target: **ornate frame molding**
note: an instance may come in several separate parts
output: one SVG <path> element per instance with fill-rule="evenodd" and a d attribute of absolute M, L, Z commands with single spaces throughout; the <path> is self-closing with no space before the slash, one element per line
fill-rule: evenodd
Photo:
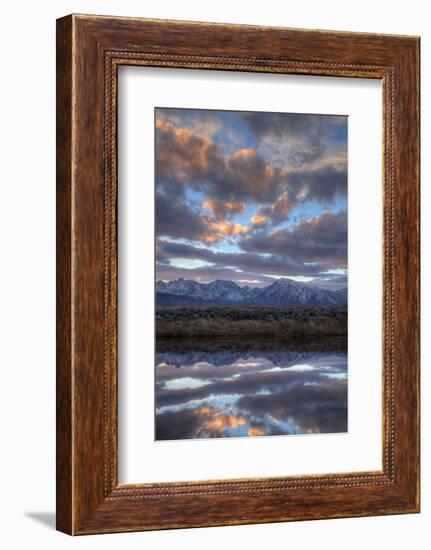
<path fill-rule="evenodd" d="M 418 253 L 419 118 L 418 109 L 419 45 L 418 38 L 315 31 L 82 16 L 71 16 L 58 20 L 58 175 L 58 332 L 58 529 L 72 534 L 147 529 L 413 512 L 419 510 L 418 372 L 419 286 Z M 116 219 L 117 175 L 117 68 L 126 65 L 340 76 L 381 79 L 383 83 L 384 125 L 384 157 L 383 192 L 384 196 L 383 335 L 383 471 L 372 472 L 177 483 L 119 485 L 117 474 L 117 245 Z M 222 49 L 199 46 L 203 40 L 216 43 L 221 36 L 229 43 Z M 233 498 L 237 504 L 237 512 L 222 507 Z M 189 45 L 176 43 L 180 34 L 189 36 Z M 277 52 L 276 58 L 267 55 L 268 48 Z M 264 47 L 254 45 L 263 37 Z M 409 141 L 402 143 L 400 138 L 407 135 Z"/>

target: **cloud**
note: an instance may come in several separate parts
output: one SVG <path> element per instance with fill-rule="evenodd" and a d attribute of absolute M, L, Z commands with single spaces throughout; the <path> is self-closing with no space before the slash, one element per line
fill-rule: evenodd
<path fill-rule="evenodd" d="M 231 415 L 221 414 L 215 409 L 212 407 L 207 406 L 198 408 L 196 412 L 201 418 L 201 426 L 198 432 L 193 437 L 200 437 L 208 435 L 212 437 L 219 437 L 224 432 L 226 428 L 235 428 L 243 425 L 247 423 L 246 419 L 244 417 Z"/>
<path fill-rule="evenodd" d="M 214 395 L 250 395 L 254 396 L 258 390 L 261 396 L 273 396 L 283 394 L 285 397 L 299 387 L 306 387 L 305 391 L 314 392 L 308 387 L 316 387 L 337 388 L 337 391 L 343 392 L 343 383 L 336 379 L 328 377 L 318 370 L 314 370 L 302 372 L 287 368 L 273 368 L 270 362 L 263 368 L 258 360 L 253 370 L 242 374 L 243 367 L 234 368 L 228 367 L 215 367 L 224 370 L 224 376 L 212 379 L 210 384 L 202 385 L 198 387 L 170 390 L 163 387 L 158 389 L 156 399 L 158 409 L 202 401 Z M 183 369 L 188 371 L 188 376 L 193 376 L 194 368 L 191 373 L 189 369 Z"/>
<path fill-rule="evenodd" d="M 251 222 L 254 224 L 252 225 L 261 226 L 266 224 L 268 220 L 267 216 L 261 213 L 257 212 L 256 214 L 251 217 Z"/>
<path fill-rule="evenodd" d="M 217 144 L 208 139 L 204 139 L 184 129 L 176 129 L 170 124 L 158 120 L 156 126 L 156 172 L 157 188 L 173 194 L 177 197 L 184 195 L 186 186 L 205 194 L 214 206 L 214 211 L 220 214 L 224 204 L 240 205 L 247 201 L 259 202 L 270 207 L 275 216 L 284 217 L 295 204 L 311 201 L 329 203 L 339 196 L 347 196 L 347 171 L 345 166 L 325 164 L 315 169 L 287 170 L 277 165 L 272 165 L 253 149 L 241 149 L 228 156 L 224 156 Z M 225 206 L 225 213 L 230 212 Z"/>
<path fill-rule="evenodd" d="M 156 440 L 169 440 L 190 438 L 191 434 L 195 433 L 199 426 L 200 422 L 199 416 L 194 411 L 185 409 L 179 414 L 172 412 L 157 415 L 155 424 L 156 432 Z"/>
<path fill-rule="evenodd" d="M 166 194 L 158 192 L 156 195 L 156 210 L 157 214 L 156 225 L 156 234 L 159 236 L 170 236 L 174 235 L 178 238 L 183 238 L 195 240 L 199 240 L 204 234 L 208 232 L 208 226 L 204 218 L 198 214 L 186 204 L 180 200 L 174 201 Z"/>
<path fill-rule="evenodd" d="M 208 406 L 204 406 L 193 409 L 176 412 L 168 412 L 158 415 L 156 421 L 156 440 L 182 439 L 199 438 L 213 438 L 226 436 L 226 430 L 230 429 L 234 429 L 247 424 L 247 419 L 241 416 L 224 414 L 212 407 Z"/>
<path fill-rule="evenodd" d="M 293 418 L 296 424 L 301 427 L 303 432 L 316 433 L 338 433 L 347 431 L 347 381 L 329 380 L 315 385 L 298 385 L 285 391 L 263 395 L 247 395 L 239 399 L 238 408 L 245 416 L 247 410 L 255 414 L 265 414 L 270 415 L 279 420 Z"/>
<path fill-rule="evenodd" d="M 241 116 L 248 125 L 254 134 L 262 138 L 266 136 L 284 137 L 299 141 L 305 140 L 314 141 L 320 141 L 325 138 L 327 142 L 338 128 L 347 129 L 347 117 L 334 115 L 322 115 L 298 113 L 279 113 L 257 112 L 242 112 Z"/>
<path fill-rule="evenodd" d="M 273 278 L 263 273 L 259 274 L 254 272 L 241 270 L 241 272 L 230 267 L 220 266 L 199 267 L 190 269 L 186 269 L 163 263 L 156 264 L 157 275 L 157 279 L 168 281 L 182 277 L 195 280 L 202 283 L 206 283 L 216 280 L 223 280 L 234 281 L 241 285 L 256 286 L 260 286 L 274 282 Z"/>
<path fill-rule="evenodd" d="M 229 201 L 225 201 L 213 199 L 205 199 L 202 204 L 203 208 L 209 210 L 215 216 L 217 220 L 223 219 L 232 215 L 244 212 L 245 206 L 244 202 L 237 201 L 233 200 Z"/>
<path fill-rule="evenodd" d="M 171 123 L 164 122 L 160 119 L 156 119 L 156 177 L 158 180 L 173 181 L 180 184 L 188 183 L 189 178 L 201 179 L 205 174 L 210 163 L 219 160 L 220 158 L 217 148 L 213 142 L 207 138 L 203 138 L 183 128 L 176 129 Z"/>
<path fill-rule="evenodd" d="M 313 284 L 330 289 L 347 287 L 347 261 L 347 212 L 334 213 L 327 211 L 320 215 L 300 222 L 288 229 L 276 229 L 270 233 L 257 233 L 248 235 L 248 228 L 240 225 L 223 222 L 211 222 L 207 220 L 203 223 L 201 218 L 190 218 L 195 222 L 183 226 L 180 234 L 190 238 L 192 230 L 196 233 L 195 237 L 206 243 L 208 247 L 185 242 L 175 242 L 159 237 L 156 242 L 157 258 L 157 279 L 170 280 L 181 277 L 207 282 L 217 279 L 232 280 L 243 284 L 260 285 L 272 283 L 275 277 L 308 277 Z M 230 252 L 219 251 L 208 246 L 228 235 L 238 235 L 242 237 L 238 242 L 241 250 Z M 200 265 L 186 264 L 181 268 L 181 260 L 204 262 Z M 254 225 L 258 228 L 263 226 Z"/>
<path fill-rule="evenodd" d="M 250 427 L 247 433 L 248 436 L 260 436 L 265 435 L 265 431 L 260 427 L 256 426 Z"/>
<path fill-rule="evenodd" d="M 289 200 L 288 192 L 284 191 L 274 202 L 271 206 L 271 209 L 275 216 L 283 218 L 285 217 L 291 208 L 291 204 Z"/>
<path fill-rule="evenodd" d="M 324 272 L 318 276 L 313 280 L 313 284 L 323 288 L 333 289 L 342 288 L 346 288 L 348 284 L 347 272 L 343 274 L 336 275 L 331 273 L 326 273 Z"/>
<path fill-rule="evenodd" d="M 192 208 L 184 202 L 180 200 L 173 201 L 170 196 L 160 192 L 156 194 L 156 209 L 157 213 L 156 228 L 156 232 L 159 237 L 167 236 L 179 238 L 183 238 L 208 243 L 214 243 L 223 239 L 228 236 L 233 237 L 246 234 L 249 230 L 248 227 L 238 223 L 231 223 L 227 221 L 216 217 L 212 217 L 199 214 Z M 236 204 L 232 204 L 232 209 L 237 208 Z"/>
<path fill-rule="evenodd" d="M 156 119 L 156 175 L 157 187 L 173 191 L 178 195 L 183 194 L 186 185 L 202 192 L 212 199 L 224 202 L 249 200 L 253 198 L 257 200 L 265 200 L 269 197 L 274 196 L 281 171 L 267 162 L 252 149 L 241 149 L 228 156 L 223 155 L 221 148 L 209 139 L 199 136 L 184 128 L 176 128 L 170 123 Z"/>
<path fill-rule="evenodd" d="M 306 170 L 291 172 L 287 175 L 289 193 L 289 197 L 293 198 L 295 203 L 299 202 L 302 203 L 309 201 L 313 201 L 328 204 L 338 197 L 347 197 L 347 169 L 331 165 L 327 165 L 314 170 Z"/>
<path fill-rule="evenodd" d="M 230 223 L 226 221 L 221 220 L 217 221 L 213 221 L 208 218 L 204 218 L 207 224 L 210 232 L 201 236 L 200 238 L 203 242 L 212 243 L 216 242 L 222 239 L 227 236 L 233 236 L 242 235 L 248 233 L 249 228 L 238 223 Z"/>
<path fill-rule="evenodd" d="M 250 253 L 270 254 L 287 257 L 294 261 L 308 263 L 321 262 L 320 270 L 324 270 L 322 265 L 346 266 L 347 260 L 347 213 L 343 211 L 335 214 L 330 211 L 325 211 L 320 215 L 296 224 L 290 229 L 278 229 L 269 234 L 249 236 L 241 240 L 240 245 L 243 250 Z"/>
<path fill-rule="evenodd" d="M 179 276 L 196 277 L 201 281 L 223 278 L 260 284 L 271 281 L 271 276 L 297 276 L 312 277 L 324 286 L 336 285 L 340 274 L 328 273 L 329 268 L 345 267 L 347 259 L 347 226 L 338 215 L 326 212 L 307 222 L 300 222 L 288 229 L 283 226 L 292 214 L 299 217 L 309 202 L 318 210 L 330 209 L 334 201 L 347 196 L 347 118 L 321 115 L 228 112 L 173 109 L 156 109 L 156 235 L 166 240 L 157 251 L 157 277 Z M 226 146 L 225 138 L 231 132 L 242 135 L 242 143 L 235 149 Z M 188 241 L 189 248 L 175 249 L 166 245 L 167 239 Z M 208 263 L 204 265 L 180 262 L 183 257 Z M 202 249 L 200 242 L 209 246 L 217 243 L 217 250 Z M 238 252 L 227 252 L 227 246 L 237 248 Z M 193 269 L 181 270 L 180 265 Z"/>
<path fill-rule="evenodd" d="M 193 133 L 205 138 L 211 138 L 222 129 L 222 124 L 217 111 L 210 111 L 190 109 L 181 109 L 155 108 L 156 118 L 161 120 L 166 123 L 170 123 L 174 126 L 184 127 Z"/>
<path fill-rule="evenodd" d="M 243 271 L 239 275 L 244 278 L 260 274 L 284 276 L 292 276 L 305 275 L 316 276 L 327 270 L 326 265 L 314 264 L 306 265 L 302 262 L 291 258 L 282 250 L 268 255 L 252 254 L 247 252 L 260 252 L 261 247 L 266 245 L 266 238 L 270 241 L 270 237 L 262 237 L 263 243 L 260 248 L 256 245 L 257 250 L 248 250 L 244 252 L 217 252 L 209 248 L 205 248 L 183 243 L 176 243 L 160 239 L 157 243 L 159 250 L 158 259 L 179 258 L 204 261 L 212 265 L 210 271 L 213 275 L 213 281 L 218 274 L 216 267 L 223 269 L 229 268 L 229 274 L 235 269 Z M 190 274 L 204 274 L 206 269 L 199 268 L 194 270 L 190 270 Z M 250 241 L 258 245 L 261 240 L 257 237 L 251 237 Z M 163 278 L 158 268 L 158 277 Z M 240 243 L 244 243 L 247 239 L 243 239 Z M 249 243 L 250 248 L 254 247 Z"/>
<path fill-rule="evenodd" d="M 293 206 L 292 202 L 289 198 L 289 194 L 287 191 L 283 191 L 275 200 L 271 205 L 262 207 L 259 209 L 255 217 L 263 219 L 265 225 L 270 222 L 273 225 L 277 225 L 287 220 L 289 214 Z"/>
<path fill-rule="evenodd" d="M 345 153 L 347 140 L 347 117 L 341 116 L 315 115 L 305 115 L 301 113 L 279 113 L 245 112 L 241 116 L 260 145 L 259 151 L 274 162 L 288 165 L 292 168 L 299 168 L 310 165 L 335 151 L 341 154 Z"/>

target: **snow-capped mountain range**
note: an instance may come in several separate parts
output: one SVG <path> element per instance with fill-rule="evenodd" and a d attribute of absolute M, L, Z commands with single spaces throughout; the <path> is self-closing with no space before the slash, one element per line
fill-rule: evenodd
<path fill-rule="evenodd" d="M 323 306 L 334 307 L 347 305 L 347 288 L 334 291 L 307 284 L 299 283 L 287 278 L 278 279 L 273 283 L 265 287 L 258 287 L 240 286 L 233 281 L 217 280 L 210 283 L 201 283 L 191 280 L 180 279 L 166 282 L 160 280 L 156 281 L 156 302 L 158 306 L 180 306 L 231 305 L 254 306 Z"/>

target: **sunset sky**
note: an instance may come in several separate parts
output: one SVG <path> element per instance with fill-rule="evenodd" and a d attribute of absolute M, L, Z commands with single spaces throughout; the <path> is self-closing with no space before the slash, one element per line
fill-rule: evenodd
<path fill-rule="evenodd" d="M 156 108 L 155 113 L 156 135 L 155 148 L 156 206 L 156 278 L 167 281 L 181 277 L 207 283 L 217 279 L 233 280 L 241 285 L 264 286 L 284 277 L 333 289 L 347 287 L 347 117 L 322 115 Z"/>

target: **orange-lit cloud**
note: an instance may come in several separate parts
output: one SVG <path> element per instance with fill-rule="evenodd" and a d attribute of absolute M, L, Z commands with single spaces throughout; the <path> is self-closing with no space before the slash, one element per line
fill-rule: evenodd
<path fill-rule="evenodd" d="M 220 436 L 222 435 L 226 428 L 236 428 L 247 424 L 247 419 L 241 416 L 223 415 L 214 408 L 206 406 L 198 408 L 194 412 L 198 417 L 202 419 L 202 422 L 195 437 L 199 437 L 200 434 L 208 432 Z"/>
<path fill-rule="evenodd" d="M 334 216 L 333 212 L 329 211 L 330 210 L 325 210 L 320 214 L 312 217 L 307 220 L 306 220 L 302 223 L 312 226 L 318 225 L 323 222 L 321 221 L 327 219 L 331 220 Z M 295 224 L 295 227 L 300 226 L 300 224 Z"/>
<path fill-rule="evenodd" d="M 245 149 L 241 149 L 235 152 L 233 156 L 235 158 L 239 158 L 243 156 L 248 156 L 257 154 L 256 153 L 256 151 L 252 149 L 247 149 L 243 148 Z"/>
<path fill-rule="evenodd" d="M 346 215 L 335 213 L 346 209 L 347 183 L 347 119 L 316 115 L 225 112 L 198 110 L 160 109 L 156 109 L 155 134 L 156 235 L 167 241 L 156 243 L 157 274 L 163 278 L 195 278 L 206 282 L 221 278 L 263 285 L 272 281 L 273 276 L 304 276 L 317 285 L 338 287 L 346 284 L 346 274 L 330 273 L 335 269 L 345 270 L 347 254 L 347 232 Z M 286 222 L 293 213 L 298 217 L 287 226 Z M 314 206 L 312 219 L 308 206 L 311 202 Z M 324 208 L 334 210 L 333 214 L 323 212 Z"/>
<path fill-rule="evenodd" d="M 313 434 L 317 434 L 320 433 L 320 430 L 318 426 L 314 425 L 313 425 L 307 429 L 307 433 Z"/>
<path fill-rule="evenodd" d="M 204 428 L 210 430 L 215 430 L 219 431 L 223 430 L 227 428 L 236 428 L 240 426 L 244 425 L 248 422 L 245 418 L 232 416 L 222 415 L 218 416 L 214 415 L 214 416 L 207 419 L 204 423 Z"/>
<path fill-rule="evenodd" d="M 239 235 L 243 235 L 249 232 L 249 227 L 236 223 L 231 223 L 225 220 L 218 220 L 205 216 L 201 216 L 201 218 L 207 225 L 208 231 L 202 234 L 199 240 L 208 243 L 212 243 L 217 242 L 227 237 L 234 237 Z"/>
<path fill-rule="evenodd" d="M 267 222 L 267 216 L 264 216 L 266 215 L 260 213 L 256 213 L 255 215 L 251 217 L 251 220 L 254 225 L 261 226 L 266 224 Z"/>
<path fill-rule="evenodd" d="M 245 206 L 243 202 L 233 200 L 227 201 L 218 200 L 214 199 L 207 199 L 203 201 L 203 208 L 211 211 L 216 218 L 219 219 L 225 218 L 226 216 L 244 212 Z"/>
<path fill-rule="evenodd" d="M 265 114 L 244 116 L 252 131 L 266 142 L 269 136 L 287 132 L 289 139 L 296 143 L 294 136 L 301 136 L 301 142 L 308 136 L 306 150 L 284 153 L 284 163 L 280 163 L 273 155 L 264 155 L 258 141 L 255 149 L 242 148 L 228 154 L 222 143 L 213 141 L 212 136 L 216 128 L 220 129 L 224 124 L 213 112 L 210 117 L 192 116 L 188 125 L 183 117 L 171 112 L 166 120 L 161 109 L 156 122 L 156 176 L 159 186 L 177 194 L 180 199 L 186 185 L 196 189 L 203 185 L 206 191 L 206 195 L 223 203 L 232 201 L 244 203 L 248 200 L 259 202 L 270 211 L 262 213 L 275 222 L 281 221 L 298 202 L 313 201 L 328 203 L 338 196 L 346 196 L 346 164 L 347 154 L 345 145 L 326 150 L 330 134 L 322 147 L 314 147 L 316 141 L 322 145 L 321 128 L 343 127 L 346 123 L 341 117 L 339 122 L 320 118 L 289 115 L 289 117 Z M 294 158 L 298 157 L 288 170 L 285 164 Z M 201 124 L 207 129 L 200 133 Z M 213 209 L 214 216 L 217 207 Z"/>
<path fill-rule="evenodd" d="M 223 149 L 216 143 L 210 139 L 194 133 L 188 129 L 176 127 L 171 123 L 158 118 L 156 122 L 156 178 L 162 180 L 166 178 L 166 185 L 172 189 L 176 186 L 179 194 L 184 185 L 204 183 L 210 192 L 211 200 L 218 200 L 218 204 L 211 204 L 211 208 L 215 215 L 222 217 L 221 210 L 224 204 L 224 216 L 243 211 L 242 206 L 245 198 L 254 198 L 259 201 L 266 200 L 269 195 L 273 199 L 276 195 L 276 190 L 285 176 L 281 167 L 274 166 L 255 150 L 243 148 L 236 151 L 229 155 L 225 155 Z M 229 202 L 233 208 L 229 208 Z"/>
<path fill-rule="evenodd" d="M 218 235 L 214 234 L 202 234 L 200 238 L 201 241 L 209 244 L 214 243 L 220 240 L 222 238 Z"/>
<path fill-rule="evenodd" d="M 272 166 L 267 162 L 253 149 L 240 149 L 234 153 L 231 157 L 227 158 L 226 167 L 228 174 L 235 177 L 242 186 L 252 193 L 261 191 L 267 188 L 273 184 L 275 180 L 276 172 Z"/>
<path fill-rule="evenodd" d="M 181 181 L 187 180 L 191 174 L 199 176 L 203 175 L 206 171 L 213 155 L 214 143 L 209 139 L 197 135 L 184 128 L 176 128 L 170 123 L 156 118 L 157 141 L 156 158 L 156 164 L 158 176 L 172 175 L 173 170 L 177 179 Z"/>
<path fill-rule="evenodd" d="M 271 208 L 274 214 L 278 217 L 283 217 L 287 215 L 291 207 L 290 201 L 289 200 L 287 190 L 280 195 L 272 205 Z"/>
<path fill-rule="evenodd" d="M 228 235 L 233 236 L 242 234 L 246 234 L 249 230 L 247 226 L 244 226 L 238 223 L 234 223 L 232 224 L 228 222 L 224 221 L 218 221 L 210 224 L 210 228 L 218 234 L 223 235 Z"/>
<path fill-rule="evenodd" d="M 261 428 L 257 427 L 251 427 L 248 431 L 247 435 L 250 436 L 260 436 L 264 435 L 264 431 Z"/>
<path fill-rule="evenodd" d="M 254 226 L 264 226 L 270 221 L 277 224 L 282 222 L 287 216 L 292 207 L 292 203 L 289 199 L 288 192 L 284 190 L 271 205 L 260 208 L 251 219 Z"/>
<path fill-rule="evenodd" d="M 345 269 L 347 254 L 347 213 L 343 211 L 336 213 L 325 211 L 320 214 L 309 219 L 300 221 L 288 229 L 277 229 L 266 235 L 257 235 L 248 237 L 241 242 L 241 248 L 247 253 L 261 253 L 279 255 L 286 254 L 296 262 L 329 262 L 333 268 L 337 267 Z M 305 265 L 302 268 L 305 275 Z"/>

